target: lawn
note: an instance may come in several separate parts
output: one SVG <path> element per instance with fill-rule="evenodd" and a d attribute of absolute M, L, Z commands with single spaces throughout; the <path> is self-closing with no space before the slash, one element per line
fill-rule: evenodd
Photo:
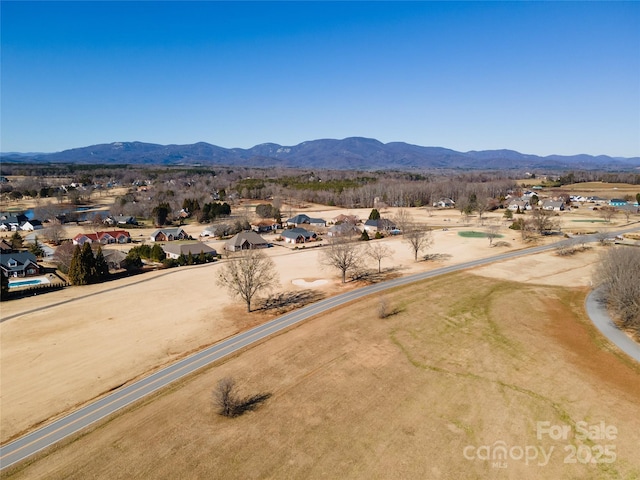
<path fill-rule="evenodd" d="M 458 234 L 460 237 L 467 238 L 487 238 L 488 234 L 484 232 L 470 231 L 459 231 Z M 504 236 L 505 235 L 499 234 L 495 234 L 494 238 L 503 238 Z"/>

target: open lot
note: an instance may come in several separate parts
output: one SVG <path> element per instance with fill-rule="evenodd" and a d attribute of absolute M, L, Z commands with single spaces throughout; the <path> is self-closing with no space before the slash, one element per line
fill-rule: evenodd
<path fill-rule="evenodd" d="M 376 318 L 377 300 L 372 298 L 305 324 L 196 377 L 121 416 L 16 474 L 16 478 L 84 478 L 93 476 L 121 478 L 173 478 L 188 471 L 196 478 L 302 478 L 343 475 L 362 478 L 465 477 L 484 477 L 501 473 L 486 462 L 466 460 L 461 451 L 468 444 L 557 446 L 552 465 L 537 468 L 510 461 L 505 475 L 521 478 L 555 478 L 569 471 L 571 477 L 600 478 L 640 475 L 640 467 L 628 445 L 638 445 L 637 409 L 640 397 L 638 368 L 612 353 L 612 348 L 592 329 L 582 312 L 582 301 L 600 247 L 562 259 L 550 253 L 497 264 L 395 292 L 389 299 L 401 312 L 385 321 Z M 1 304 L 0 440 L 5 441 L 182 356 L 266 320 L 273 314 L 258 311 L 250 315 L 214 283 L 221 263 L 151 273 L 94 286 L 78 287 Z M 505 228 L 500 214 L 494 215 L 509 246 L 491 248 L 487 239 L 460 237 L 458 231 L 481 231 L 484 226 L 464 222 L 458 211 L 411 210 L 415 217 L 432 226 L 434 243 L 426 253 L 439 255 L 435 261 L 413 262 L 413 254 L 399 236 L 382 240 L 395 251 L 382 265 L 389 275 L 407 274 L 527 246 L 517 233 Z M 614 464 L 565 466 L 565 444 L 536 440 L 535 421 L 574 426 L 580 420 L 616 425 L 621 434 L 615 443 L 619 457 Z M 275 291 L 308 290 L 327 296 L 358 285 L 353 282 L 341 286 L 336 272 L 320 266 L 318 249 L 309 244 L 303 250 L 279 245 L 268 250 L 281 277 Z M 218 418 L 213 412 L 210 394 L 216 380 L 231 373 L 248 389 L 275 393 L 263 409 L 232 421 Z M 561 214 L 564 229 L 575 233 L 620 228 L 624 219 L 616 218 L 610 225 L 592 224 L 598 213 L 581 209 Z M 299 212 L 330 219 L 342 212 L 367 217 L 371 209 L 346 210 L 310 205 Z M 194 223 L 184 228 L 195 237 L 203 227 Z M 219 250 L 223 242 L 210 242 Z M 394 215 L 390 208 L 382 216 Z"/>
<path fill-rule="evenodd" d="M 637 478 L 640 468 L 636 447 L 640 441 L 640 369 L 615 351 L 596 333 L 581 309 L 586 288 L 535 285 L 498 280 L 460 273 L 396 290 L 387 296 L 399 313 L 381 321 L 376 315 L 377 301 L 367 299 L 306 323 L 180 383 L 58 448 L 46 456 L 8 474 L 7 478 L 339 478 Z M 216 381 L 230 374 L 239 381 L 244 393 L 270 392 L 274 395 L 258 410 L 236 419 L 226 419 L 216 415 L 211 399 Z M 580 424 L 616 428 L 615 438 L 596 440 L 580 439 Z M 566 438 L 553 438 L 538 428 L 538 421 L 567 430 Z M 502 445 L 510 450 L 503 462 L 483 460 L 483 455 Z M 584 463 L 572 455 L 573 447 L 584 458 L 595 459 L 600 463 Z M 528 448 L 529 460 L 519 456 L 518 447 Z"/>

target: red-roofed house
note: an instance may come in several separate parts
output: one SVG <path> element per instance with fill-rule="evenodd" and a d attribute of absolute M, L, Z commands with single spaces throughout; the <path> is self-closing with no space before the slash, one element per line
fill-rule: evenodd
<path fill-rule="evenodd" d="M 120 244 L 129 243 L 131 240 L 130 235 L 127 231 L 121 230 L 116 231 L 77 234 L 73 239 L 73 245 L 82 245 L 87 242 L 92 243 L 99 243 L 104 245 L 117 243 Z"/>

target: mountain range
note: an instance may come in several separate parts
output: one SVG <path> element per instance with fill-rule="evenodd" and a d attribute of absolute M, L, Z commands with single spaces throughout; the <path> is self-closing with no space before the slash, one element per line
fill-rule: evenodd
<path fill-rule="evenodd" d="M 54 153 L 0 153 L 0 162 L 37 163 L 126 164 L 172 165 L 209 165 L 330 169 L 375 170 L 474 169 L 525 169 L 564 170 L 568 169 L 640 171 L 640 157 L 627 158 L 585 155 L 563 156 L 559 155 L 541 156 L 520 153 L 512 150 L 492 150 L 461 152 L 441 147 L 426 147 L 400 142 L 383 143 L 374 139 L 359 137 L 351 137 L 343 139 L 322 139 L 303 142 L 294 146 L 284 146 L 272 143 L 264 143 L 248 149 L 234 148 L 229 149 L 202 142 L 184 145 L 166 145 L 138 142 L 117 142 L 71 149 Z"/>

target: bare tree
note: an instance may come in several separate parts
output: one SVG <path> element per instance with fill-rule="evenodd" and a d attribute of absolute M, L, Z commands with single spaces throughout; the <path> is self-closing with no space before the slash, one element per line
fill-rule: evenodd
<path fill-rule="evenodd" d="M 53 262 L 57 265 L 59 270 L 66 274 L 68 273 L 71 262 L 75 248 L 75 245 L 70 241 L 66 241 L 56 248 L 53 258 Z"/>
<path fill-rule="evenodd" d="M 604 231 L 599 231 L 596 233 L 596 237 L 598 241 L 601 245 L 605 245 L 610 237 L 611 236 L 608 232 Z"/>
<path fill-rule="evenodd" d="M 328 245 L 321 251 L 320 260 L 323 265 L 336 268 L 341 271 L 342 283 L 346 282 L 347 272 L 359 270 L 362 262 L 362 250 L 358 244 L 345 237 L 332 237 L 329 241 Z"/>
<path fill-rule="evenodd" d="M 429 247 L 433 243 L 433 239 L 431 230 L 427 225 L 412 224 L 407 227 L 407 229 L 403 231 L 403 241 L 408 244 L 410 248 L 413 252 L 415 261 L 418 261 L 418 254 L 423 250 Z"/>
<path fill-rule="evenodd" d="M 43 237 L 50 243 L 56 245 L 60 245 L 66 234 L 65 228 L 63 226 L 58 220 L 52 219 L 49 224 L 43 231 Z"/>
<path fill-rule="evenodd" d="M 412 227 L 415 223 L 412 215 L 407 209 L 403 208 L 399 208 L 393 217 L 393 220 L 397 228 L 403 232 L 408 229 Z"/>
<path fill-rule="evenodd" d="M 499 226 L 494 224 L 493 224 L 488 227 L 486 231 L 486 235 L 489 240 L 490 248 L 493 244 L 494 239 L 499 237 Z"/>
<path fill-rule="evenodd" d="M 218 411 L 220 415 L 228 417 L 236 417 L 241 415 L 247 411 L 254 410 L 267 399 L 271 397 L 271 393 L 262 393 L 243 398 L 237 393 L 235 380 L 230 377 L 226 377 L 218 381 L 216 388 L 213 393 L 213 398 L 214 404 L 218 407 Z"/>
<path fill-rule="evenodd" d="M 612 219 L 617 212 L 617 208 L 610 206 L 604 206 L 600 208 L 599 213 L 600 217 L 606 221 L 608 223 L 610 223 Z"/>
<path fill-rule="evenodd" d="M 491 199 L 485 197 L 481 197 L 476 203 L 475 209 L 478 214 L 478 221 L 481 226 L 484 224 L 484 214 L 490 209 L 491 205 Z"/>
<path fill-rule="evenodd" d="M 541 234 L 546 234 L 554 230 L 559 229 L 559 223 L 552 213 L 539 209 L 534 209 L 531 216 L 530 221 L 532 227 L 537 233 Z"/>
<path fill-rule="evenodd" d="M 390 314 L 389 307 L 389 303 L 386 295 L 381 295 L 379 299 L 378 310 L 378 318 L 382 319 L 387 318 Z"/>
<path fill-rule="evenodd" d="M 247 312 L 251 312 L 251 304 L 253 299 L 258 292 L 270 290 L 278 280 L 278 276 L 273 262 L 265 253 L 258 250 L 244 250 L 237 257 L 233 258 L 223 266 L 218 278 L 218 285 L 227 288 L 233 295 L 241 298 L 246 304 L 247 308 Z"/>
<path fill-rule="evenodd" d="M 627 246 L 619 246 L 602 252 L 596 272 L 596 282 L 602 289 L 604 299 L 614 312 L 621 327 L 630 329 L 636 337 L 640 337 L 640 283 L 637 278 L 640 271 L 640 249 Z"/>
<path fill-rule="evenodd" d="M 377 261 L 378 265 L 378 273 L 381 273 L 381 261 L 386 258 L 391 257 L 394 252 L 391 248 L 382 243 L 373 241 L 375 242 L 370 242 L 366 254 L 367 256 Z"/>

